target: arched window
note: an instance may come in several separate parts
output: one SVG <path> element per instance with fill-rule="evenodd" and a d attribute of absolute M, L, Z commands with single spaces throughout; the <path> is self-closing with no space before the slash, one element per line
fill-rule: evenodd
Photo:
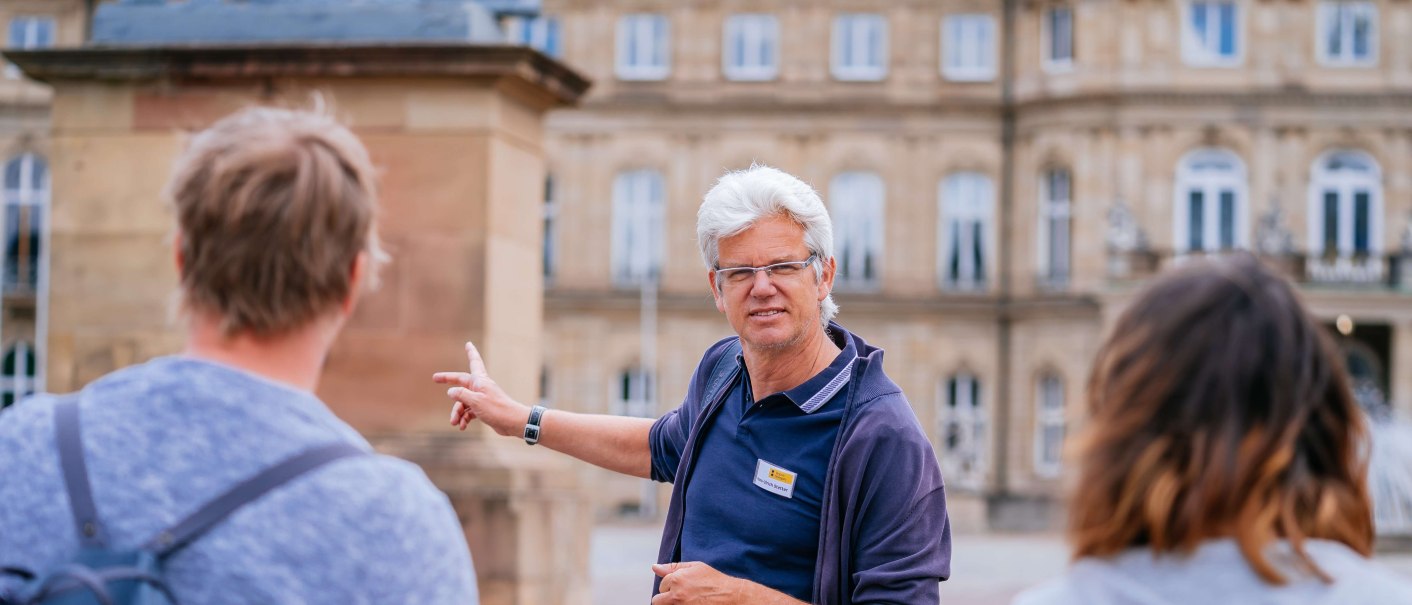
<path fill-rule="evenodd" d="M 1248 215 L 1246 199 L 1246 179 L 1244 165 L 1236 155 L 1226 150 L 1204 149 L 1190 153 L 1183 158 L 1177 169 L 1174 226 L 1175 250 L 1186 253 L 1229 250 L 1248 246 Z"/>
<path fill-rule="evenodd" d="M 1324 155 L 1315 164 L 1312 171 L 1308 231 L 1312 256 L 1328 258 L 1364 257 L 1380 253 L 1382 246 L 1382 190 L 1380 169 L 1376 162 L 1366 154 L 1358 151 L 1336 151 Z"/>
<path fill-rule="evenodd" d="M 987 271 L 990 265 L 989 252 L 994 193 L 990 179 L 983 174 L 966 172 L 950 175 L 940 183 L 938 192 L 939 222 L 938 226 L 940 282 L 944 288 L 958 290 L 981 290 L 985 288 Z"/>
<path fill-rule="evenodd" d="M 834 177 L 830 183 L 829 197 L 833 220 L 837 269 L 836 282 L 841 288 L 866 289 L 876 287 L 879 278 L 883 236 L 884 184 L 877 174 L 869 172 L 845 172 Z"/>
<path fill-rule="evenodd" d="M 1038 475 L 1048 477 L 1057 476 L 1061 470 L 1062 452 L 1066 429 L 1065 424 L 1065 398 L 1062 378 L 1053 373 L 1046 373 L 1038 379 L 1036 394 L 1035 453 L 1035 470 Z"/>
<path fill-rule="evenodd" d="M 35 391 L 35 367 L 36 360 L 34 350 L 28 342 L 18 341 L 7 350 L 0 365 L 0 408 L 8 407 L 24 397 Z"/>
<path fill-rule="evenodd" d="M 4 292 L 34 292 L 37 286 L 40 266 L 43 227 L 50 198 L 49 172 L 45 160 L 34 154 L 27 153 L 13 158 L 6 163 L 4 179 L 4 219 L 5 239 L 3 285 Z"/>
<path fill-rule="evenodd" d="M 1056 167 L 1043 172 L 1040 185 L 1040 214 L 1038 240 L 1039 264 L 1039 284 L 1046 289 L 1062 289 L 1067 287 L 1070 275 L 1071 245 L 1072 184 L 1068 168 Z"/>
<path fill-rule="evenodd" d="M 945 476 L 958 487 L 969 489 L 982 489 L 987 470 L 988 433 L 987 420 L 980 383 L 976 377 L 968 372 L 962 371 L 947 378 L 942 382 L 938 420 L 942 451 L 940 458 Z"/>
<path fill-rule="evenodd" d="M 663 176 L 655 170 L 636 170 L 619 173 L 615 179 L 613 189 L 612 261 L 614 280 L 619 285 L 629 286 L 641 284 L 648 279 L 656 280 L 660 274 L 663 252 L 663 228 L 665 197 Z"/>

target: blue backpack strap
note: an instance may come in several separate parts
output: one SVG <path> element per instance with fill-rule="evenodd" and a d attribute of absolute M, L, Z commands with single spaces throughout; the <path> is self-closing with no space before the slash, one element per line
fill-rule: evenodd
<path fill-rule="evenodd" d="M 242 506 L 299 476 L 339 459 L 367 455 L 367 452 L 349 443 L 341 442 L 314 448 L 293 456 L 234 486 L 181 521 L 149 540 L 142 548 L 151 552 L 160 560 L 174 553 L 224 519 Z"/>
<path fill-rule="evenodd" d="M 99 520 L 93 498 L 82 446 L 78 400 L 74 398 L 64 398 L 57 402 L 54 408 L 56 440 L 62 470 L 77 534 L 84 548 L 103 548 L 106 543 L 106 534 Z"/>
<path fill-rule="evenodd" d="M 703 409 L 709 408 L 711 403 L 721 396 L 720 389 L 724 387 L 726 382 L 734 376 L 736 368 L 737 358 L 741 351 L 741 345 L 738 337 L 731 341 L 713 366 L 707 386 L 703 393 Z"/>

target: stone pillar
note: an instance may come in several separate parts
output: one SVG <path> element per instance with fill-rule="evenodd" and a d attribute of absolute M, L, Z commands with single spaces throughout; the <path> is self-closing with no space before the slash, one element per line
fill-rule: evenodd
<path fill-rule="evenodd" d="M 1404 318 L 1393 324 L 1392 347 L 1388 372 L 1390 383 L 1389 401 L 1396 416 L 1406 420 L 1412 420 L 1412 318 Z"/>
<path fill-rule="evenodd" d="M 322 101 L 365 141 L 382 173 L 380 228 L 394 261 L 383 272 L 381 290 L 364 298 L 331 354 L 317 395 L 382 449 L 419 463 L 454 500 L 478 566 L 484 604 L 518 605 L 587 603 L 588 518 L 572 464 L 484 431 L 458 434 L 445 424 L 449 409 L 443 388 L 430 382 L 433 371 L 464 369 L 463 341 L 476 340 L 494 377 L 512 394 L 528 402 L 537 399 L 542 337 L 541 220 L 544 181 L 543 114 L 553 107 L 574 104 L 587 87 L 586 79 L 536 52 L 511 46 L 425 45 L 84 49 L 23 52 L 9 55 L 27 74 L 54 86 L 50 391 L 69 391 L 119 367 L 180 350 L 181 334 L 167 311 L 177 283 L 168 238 L 173 218 L 159 196 L 187 131 L 198 129 L 239 108 L 256 104 L 308 107 Z"/>

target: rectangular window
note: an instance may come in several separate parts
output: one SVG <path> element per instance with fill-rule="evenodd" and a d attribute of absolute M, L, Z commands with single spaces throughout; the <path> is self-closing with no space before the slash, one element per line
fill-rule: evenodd
<path fill-rule="evenodd" d="M 613 409 L 609 411 L 614 415 L 646 418 L 655 416 L 652 393 L 653 386 L 651 376 L 644 370 L 640 368 L 635 368 L 621 373 L 619 377 L 619 390 Z"/>
<path fill-rule="evenodd" d="M 1055 375 L 1046 375 L 1041 378 L 1037 387 L 1036 400 L 1035 466 L 1037 474 L 1044 477 L 1057 477 L 1061 469 L 1063 444 L 1066 430 L 1063 382 Z"/>
<path fill-rule="evenodd" d="M 1048 9 L 1045 14 L 1044 27 L 1044 64 L 1047 69 L 1058 71 L 1066 70 L 1072 67 L 1073 57 L 1073 15 L 1072 8 L 1068 6 L 1056 6 Z"/>
<path fill-rule="evenodd" d="M 940 282 L 943 289 L 968 291 L 983 290 L 986 285 L 986 242 L 993 202 L 993 187 L 988 177 L 978 173 L 963 172 L 948 176 L 940 183 L 938 203 L 940 221 L 938 233 L 942 235 L 939 245 L 942 256 L 938 259 L 942 270 Z"/>
<path fill-rule="evenodd" d="M 987 472 L 988 431 L 986 415 L 982 403 L 981 385 L 975 376 L 967 373 L 960 373 L 945 380 L 943 384 L 942 403 L 939 415 L 940 433 L 943 449 L 940 459 L 944 468 L 944 475 L 954 481 L 958 487 L 966 489 L 982 489 Z"/>
<path fill-rule="evenodd" d="M 55 20 L 51 17 L 30 16 L 13 18 L 9 24 L 6 48 L 28 50 L 54 47 L 55 39 Z M 6 63 L 5 74 L 7 78 L 16 79 L 22 76 L 20 70 L 12 64 Z"/>
<path fill-rule="evenodd" d="M 1353 197 L 1353 241 L 1355 254 L 1366 255 L 1370 250 L 1370 194 L 1366 191 L 1355 191 Z"/>
<path fill-rule="evenodd" d="M 666 16 L 659 14 L 638 13 L 623 15 L 618 22 L 616 73 L 619 79 L 637 81 L 666 79 L 670 72 L 670 29 Z"/>
<path fill-rule="evenodd" d="M 986 81 L 994 79 L 996 71 L 996 55 L 995 21 L 991 15 L 968 14 L 945 17 L 943 28 L 943 41 L 942 73 L 947 79 L 955 81 Z"/>
<path fill-rule="evenodd" d="M 738 14 L 729 16 L 725 22 L 723 46 L 723 72 L 728 79 L 739 81 L 766 81 L 775 79 L 778 74 L 779 50 L 779 23 L 775 15 L 761 14 Z"/>
<path fill-rule="evenodd" d="M 1363 67 L 1376 65 L 1377 9 L 1373 2 L 1348 0 L 1325 0 L 1318 5 L 1318 37 L 1316 43 L 1319 59 L 1324 65 L 1346 67 Z"/>
<path fill-rule="evenodd" d="M 843 13 L 834 18 L 832 37 L 832 74 L 837 80 L 852 81 L 879 81 L 886 77 L 888 69 L 888 26 L 881 14 L 855 13 Z"/>
<path fill-rule="evenodd" d="M 503 23 L 507 41 L 531 47 L 547 55 L 557 58 L 562 58 L 562 51 L 560 41 L 560 26 L 557 18 L 544 16 L 527 17 L 513 16 L 505 19 Z"/>
<path fill-rule="evenodd" d="M 846 172 L 838 175 L 831 182 L 829 190 L 829 203 L 835 229 L 835 245 L 837 264 L 836 285 L 842 289 L 873 289 L 879 282 L 880 262 L 883 245 L 883 219 L 884 185 L 879 175 L 867 172 Z"/>
<path fill-rule="evenodd" d="M 652 170 L 636 170 L 622 173 L 615 178 L 613 190 L 613 220 L 612 263 L 615 282 L 620 286 L 638 286 L 659 279 L 663 253 L 664 186 L 661 174 Z"/>
<path fill-rule="evenodd" d="M 1241 40 L 1240 15 L 1236 0 L 1193 0 L 1188 5 L 1188 13 L 1183 30 L 1183 53 L 1188 64 L 1199 66 L 1233 66 L 1239 63 L 1241 55 Z"/>
<path fill-rule="evenodd" d="M 1051 169 L 1045 174 L 1041 204 L 1041 265 L 1040 286 L 1050 289 L 1061 289 L 1067 287 L 1070 274 L 1070 242 L 1071 184 L 1068 169 Z"/>
<path fill-rule="evenodd" d="M 1339 197 L 1337 191 L 1327 190 L 1324 193 L 1324 250 L 1326 254 L 1339 251 L 1339 239 L 1338 235 L 1339 231 L 1338 219 L 1339 215 Z"/>
<path fill-rule="evenodd" d="M 1236 210 L 1235 191 L 1223 190 L 1219 194 L 1219 210 L 1220 214 L 1219 231 L 1219 242 L 1222 250 L 1229 250 L 1235 248 L 1236 244 L 1235 238 Z"/>
<path fill-rule="evenodd" d="M 542 252 L 543 276 L 547 284 L 553 278 L 555 271 L 557 206 L 555 198 L 555 185 L 554 180 L 551 176 L 546 178 L 545 183 L 543 211 L 543 248 Z"/>
<path fill-rule="evenodd" d="M 1189 202 L 1188 206 L 1189 216 L 1188 225 L 1189 241 L 1188 250 L 1197 251 L 1204 250 L 1204 235 L 1205 231 L 1204 212 L 1204 193 L 1199 190 L 1194 190 L 1189 193 Z"/>

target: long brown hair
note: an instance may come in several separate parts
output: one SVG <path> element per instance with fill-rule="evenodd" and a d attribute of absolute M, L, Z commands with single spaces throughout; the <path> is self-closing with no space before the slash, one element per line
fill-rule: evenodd
<path fill-rule="evenodd" d="M 1286 580 L 1264 555 L 1265 547 L 1275 539 L 1288 540 L 1298 558 L 1312 573 L 1329 580 L 1302 548 L 1307 538 L 1335 540 L 1366 556 L 1371 553 L 1373 537 L 1372 511 L 1365 480 L 1365 426 L 1331 339 L 1304 308 L 1290 284 L 1245 253 L 1219 260 L 1196 262 L 1151 284 L 1123 313 L 1096 358 L 1088 386 L 1089 425 L 1074 449 L 1081 472 L 1071 499 L 1069 531 L 1076 557 L 1112 555 L 1131 547 L 1146 547 L 1157 553 L 1191 553 L 1204 539 L 1232 537 L 1255 572 L 1267 582 L 1280 585 Z"/>

